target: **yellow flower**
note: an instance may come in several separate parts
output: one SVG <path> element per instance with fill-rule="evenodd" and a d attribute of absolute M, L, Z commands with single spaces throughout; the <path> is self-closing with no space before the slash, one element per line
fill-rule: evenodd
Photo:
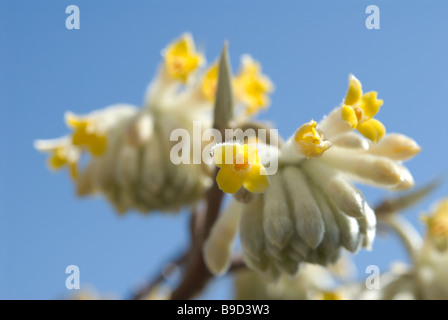
<path fill-rule="evenodd" d="M 376 143 L 384 137 L 386 131 L 384 125 L 379 121 L 372 118 L 379 110 L 383 103 L 383 100 L 377 98 L 377 92 L 373 91 L 363 94 L 361 82 L 354 76 L 350 74 L 349 79 L 349 86 L 342 109 L 342 118 L 350 124 L 353 129 L 356 129 L 367 138 Z"/>
<path fill-rule="evenodd" d="M 209 68 L 206 72 L 204 77 L 202 81 L 202 92 L 206 99 L 210 101 L 214 101 L 215 99 L 217 87 L 218 77 L 218 64 L 219 63 L 215 62 Z"/>
<path fill-rule="evenodd" d="M 101 155 L 105 152 L 106 148 L 107 142 L 106 136 L 102 133 L 98 132 L 95 128 L 94 122 L 90 119 L 86 118 L 80 118 L 70 113 L 68 113 L 66 117 L 66 122 L 68 126 L 74 130 L 72 137 L 72 141 L 73 145 L 81 147 L 86 147 L 93 155 L 97 156 Z"/>
<path fill-rule="evenodd" d="M 426 222 L 428 227 L 428 231 L 431 236 L 438 237 L 446 239 L 448 238 L 448 199 L 445 199 L 437 205 L 435 212 L 431 217 L 423 217 L 424 221 Z"/>
<path fill-rule="evenodd" d="M 215 163 L 220 169 L 216 177 L 219 188 L 226 193 L 234 193 L 239 190 L 242 186 L 249 191 L 253 193 L 262 193 L 269 187 L 270 183 L 266 170 L 260 161 L 257 148 L 253 145 L 227 144 L 216 145 L 213 149 L 213 156 Z"/>
<path fill-rule="evenodd" d="M 67 137 L 53 140 L 39 140 L 35 142 L 35 146 L 39 151 L 48 152 L 50 155 L 47 161 L 49 168 L 53 170 L 59 170 L 65 167 L 69 169 L 71 177 L 74 179 L 76 179 L 78 175 L 77 164 L 81 151 L 72 145 L 71 146 L 70 139 Z"/>
<path fill-rule="evenodd" d="M 65 166 L 67 166 L 68 167 L 70 171 L 71 177 L 75 179 L 77 176 L 77 162 L 71 161 L 68 159 L 67 154 L 67 149 L 63 147 L 59 147 L 57 148 L 53 149 L 52 154 L 48 160 L 49 167 L 55 170 L 58 170 Z"/>
<path fill-rule="evenodd" d="M 165 61 L 165 65 L 169 74 L 171 77 L 180 81 L 183 83 L 186 83 L 188 77 L 197 67 L 201 65 L 204 59 L 202 55 L 195 51 L 195 46 L 191 35 L 187 33 L 182 36 L 177 40 L 170 44 L 166 49 L 164 53 Z"/>
<path fill-rule="evenodd" d="M 320 157 L 332 144 L 328 141 L 324 141 L 320 133 L 316 129 L 316 122 L 313 120 L 301 126 L 296 132 L 294 136 L 294 140 L 299 147 L 302 154 L 307 158 L 313 158 Z"/>
<path fill-rule="evenodd" d="M 253 114 L 262 108 L 266 108 L 270 102 L 268 95 L 266 95 L 273 91 L 273 85 L 269 78 L 261 74 L 261 67 L 259 63 L 255 61 L 249 56 L 245 55 L 242 59 L 242 66 L 234 81 L 234 86 L 237 99 L 238 99 L 247 105 L 247 114 Z"/>

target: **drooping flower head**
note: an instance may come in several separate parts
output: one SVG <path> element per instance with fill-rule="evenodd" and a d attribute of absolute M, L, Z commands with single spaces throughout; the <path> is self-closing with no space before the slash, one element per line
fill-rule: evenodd
<path fill-rule="evenodd" d="M 71 113 L 67 113 L 66 118 L 67 125 L 72 129 L 73 129 L 72 140 L 73 145 L 80 147 L 86 148 L 92 155 L 96 156 L 100 156 L 105 152 L 107 143 L 105 134 L 98 131 L 95 126 L 96 122 L 88 117 L 84 118 L 79 117 Z"/>
<path fill-rule="evenodd" d="M 35 143 L 35 148 L 40 151 L 45 152 L 50 154 L 48 160 L 48 167 L 52 170 L 59 170 L 65 167 L 69 169 L 70 174 L 73 179 L 76 179 L 78 175 L 78 162 L 81 154 L 81 150 L 72 144 L 70 137 L 62 137 L 62 138 L 51 140 L 37 140 Z"/>
<path fill-rule="evenodd" d="M 228 193 L 234 193 L 239 190 L 242 186 L 247 190 L 253 193 L 260 193 L 265 191 L 269 186 L 269 179 L 266 170 L 260 161 L 260 157 L 258 153 L 258 149 L 253 145 L 233 143 L 227 143 L 218 145 L 213 148 L 213 156 L 215 163 L 220 169 L 216 179 L 221 190 Z"/>
<path fill-rule="evenodd" d="M 358 125 L 367 122 L 376 113 L 380 104 L 376 102 L 376 96 L 369 93 L 364 95 L 356 88 L 357 82 L 352 79 L 354 88 L 350 88 L 346 98 L 346 104 L 335 109 L 319 123 L 311 121 L 299 127 L 295 133 L 278 148 L 278 156 L 279 170 L 274 174 L 269 176 L 270 183 L 263 193 L 257 194 L 229 219 L 219 219 L 205 248 L 206 261 L 213 273 L 221 274 L 228 266 L 223 259 L 217 259 L 219 252 L 213 250 L 212 243 L 220 243 L 219 247 L 228 249 L 233 240 L 229 237 L 225 238 L 226 245 L 216 238 L 214 233 L 222 235 L 221 228 L 227 230 L 238 225 L 244 260 L 249 267 L 258 271 L 271 279 L 277 279 L 283 272 L 295 276 L 302 262 L 326 265 L 337 260 L 342 248 L 354 253 L 362 248 L 371 249 L 374 240 L 376 228 L 376 219 L 375 214 L 366 201 L 361 191 L 353 186 L 353 181 L 393 190 L 403 190 L 412 187 L 414 183 L 412 176 L 402 162 L 411 158 L 420 151 L 420 147 L 411 139 L 403 135 L 395 134 L 371 136 L 363 129 L 359 130 Z M 344 106 L 350 106 L 356 116 L 356 126 L 344 119 L 343 112 Z M 220 171 L 219 180 L 231 181 L 231 171 Z M 353 132 L 355 126 L 362 135 Z"/>
<path fill-rule="evenodd" d="M 98 193 L 104 195 L 120 214 L 132 209 L 147 213 L 154 210 L 167 211 L 177 211 L 183 206 L 193 204 L 204 196 L 204 192 L 211 183 L 211 171 L 209 164 L 195 164 L 191 154 L 187 156 L 185 161 L 176 164 L 171 161 L 171 150 L 177 143 L 184 144 L 186 149 L 193 150 L 193 141 L 174 141 L 171 134 L 175 130 L 181 130 L 193 137 L 193 121 L 200 122 L 202 131 L 210 128 L 213 121 L 211 112 L 214 105 L 218 82 L 218 63 L 213 63 L 202 73 L 201 68 L 205 63 L 205 56 L 197 50 L 192 35 L 185 33 L 162 50 L 162 61 L 154 80 L 150 83 L 142 108 L 130 105 L 116 105 L 83 115 L 67 112 L 65 119 L 71 133 L 64 141 L 49 145 L 41 141 L 38 148 L 50 153 L 50 168 L 55 169 L 68 166 L 72 172 L 78 195 L 83 196 Z M 250 184 L 257 177 L 254 173 L 258 164 L 249 164 L 253 170 L 247 172 L 241 165 L 239 182 L 255 192 L 258 184 Z M 252 81 L 257 81 L 258 77 L 264 77 L 259 73 L 253 73 Z M 88 160 L 82 165 L 78 163 L 82 155 Z M 198 145 L 201 150 L 206 144 L 201 141 Z M 251 88 L 248 81 L 243 81 L 247 88 Z M 245 102 L 240 99 L 245 108 L 249 108 Z"/>
<path fill-rule="evenodd" d="M 388 272 L 381 275 L 380 281 L 381 285 L 380 290 L 361 290 L 361 298 L 382 300 L 401 299 L 424 300 L 444 300 L 448 299 L 448 271 L 447 267 L 448 261 L 448 221 L 447 217 L 448 213 L 448 199 L 446 198 L 438 202 L 432 209 L 430 214 L 421 217 L 427 228 L 423 238 L 414 227 L 414 226 L 398 213 L 389 215 L 383 218 L 386 223 L 390 226 L 392 230 L 395 230 L 405 246 L 411 259 L 411 264 L 406 264 L 402 263 L 393 265 Z M 418 198 L 421 191 L 415 191 L 415 194 Z M 430 190 L 434 187 L 430 187 L 425 190 Z"/>

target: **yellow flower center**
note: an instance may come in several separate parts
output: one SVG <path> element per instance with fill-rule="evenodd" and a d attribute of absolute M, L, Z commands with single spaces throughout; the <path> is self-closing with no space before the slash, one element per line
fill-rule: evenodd
<path fill-rule="evenodd" d="M 252 145 L 242 145 L 234 143 L 219 144 L 213 148 L 213 158 L 216 165 L 220 168 L 216 179 L 219 187 L 223 191 L 227 193 L 234 193 L 239 190 L 242 186 L 249 191 L 255 193 L 260 193 L 265 191 L 270 185 L 266 170 L 261 163 L 257 148 Z"/>
<path fill-rule="evenodd" d="M 55 147 L 52 151 L 51 149 L 51 154 L 48 160 L 48 164 L 51 169 L 58 170 L 62 169 L 66 165 L 70 170 L 71 177 L 75 179 L 76 178 L 78 174 L 77 165 L 77 161 L 75 161 L 69 158 L 68 153 L 67 147 L 63 146 L 59 146 L 61 147 Z"/>
<path fill-rule="evenodd" d="M 324 141 L 321 135 L 316 128 L 317 123 L 313 120 L 301 126 L 296 132 L 294 136 L 294 140 L 299 147 L 302 154 L 307 158 L 313 158 L 320 157 L 332 144 L 328 141 Z"/>
<path fill-rule="evenodd" d="M 66 120 L 69 127 L 73 129 L 72 141 L 73 145 L 82 147 L 86 147 L 93 155 L 98 156 L 102 155 L 106 151 L 107 140 L 105 135 L 95 130 L 95 124 L 89 119 L 81 119 L 71 114 L 68 115 Z"/>
<path fill-rule="evenodd" d="M 50 167 L 54 169 L 58 169 L 62 167 L 67 164 L 68 159 L 67 158 L 67 152 L 65 147 L 57 147 L 52 151 L 52 155 L 49 159 L 49 163 Z"/>
<path fill-rule="evenodd" d="M 186 83 L 188 77 L 204 60 L 203 56 L 195 51 L 195 47 L 191 35 L 185 34 L 179 39 L 170 44 L 166 49 L 164 54 L 165 60 L 165 65 L 167 69 L 168 73 L 171 77 L 180 81 L 183 83 Z"/>
<path fill-rule="evenodd" d="M 342 118 L 349 123 L 352 128 L 357 130 L 367 138 L 376 143 L 384 137 L 386 131 L 384 125 L 379 121 L 372 118 L 379 110 L 383 103 L 383 100 L 377 98 L 377 92 L 373 91 L 363 94 L 362 86 L 359 80 L 351 74 L 349 80 L 349 87 L 342 108 Z"/>
<path fill-rule="evenodd" d="M 232 164 L 234 170 L 237 171 L 246 171 L 251 168 L 250 167 L 249 159 L 247 155 L 248 154 L 238 153 L 239 154 L 235 155 L 234 160 Z"/>

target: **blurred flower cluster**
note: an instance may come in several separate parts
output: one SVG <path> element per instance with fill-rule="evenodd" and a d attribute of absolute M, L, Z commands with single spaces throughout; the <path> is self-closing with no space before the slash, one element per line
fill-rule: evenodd
<path fill-rule="evenodd" d="M 394 191 L 409 190 L 415 185 L 412 175 L 403 163 L 420 152 L 420 146 L 411 138 L 399 133 L 389 133 L 376 117 L 383 104 L 376 91 L 364 92 L 361 82 L 351 73 L 348 78 L 348 89 L 340 103 L 319 121 L 304 119 L 290 137 L 285 139 L 273 133 L 267 136 L 260 131 L 273 129 L 269 123 L 253 120 L 259 111 L 269 107 L 274 85 L 262 71 L 261 64 L 248 55 L 242 55 L 240 69 L 232 75 L 226 45 L 220 58 L 208 65 L 203 53 L 197 50 L 191 34 L 186 33 L 168 45 L 162 52 L 162 61 L 154 78 L 150 83 L 142 107 L 124 104 L 114 105 L 83 115 L 66 112 L 65 121 L 71 133 L 58 139 L 36 141 L 35 148 L 49 154 L 48 165 L 51 170 L 68 169 L 79 196 L 98 194 L 105 196 L 119 214 L 134 210 L 144 213 L 155 212 L 177 212 L 182 208 L 190 208 L 194 219 L 192 246 L 197 246 L 187 253 L 192 261 L 195 252 L 201 252 L 195 266 L 203 262 L 212 275 L 218 276 L 231 271 L 236 257 L 240 257 L 245 270 L 236 272 L 236 298 L 247 299 L 390 299 L 398 296 L 419 299 L 448 297 L 448 287 L 446 267 L 448 244 L 448 201 L 442 201 L 425 220 L 428 230 L 424 240 L 409 228 L 396 209 L 381 215 L 373 209 L 354 183 L 368 185 Z M 352 269 L 340 266 L 342 260 L 349 261 L 348 253 L 355 253 L 364 248 L 371 251 L 379 221 L 390 226 L 403 238 L 412 259 L 413 266 L 396 268 L 382 276 L 383 288 L 373 291 L 366 290 L 365 285 L 341 280 L 335 269 Z M 221 134 L 228 130 L 246 130 L 243 138 L 219 140 L 207 130 Z M 173 131 L 181 129 L 194 139 L 173 140 Z M 181 152 L 183 161 L 176 163 L 172 160 L 173 150 Z M 201 155 L 209 153 L 211 161 L 197 161 L 195 150 Z M 207 205 L 206 216 L 198 217 L 202 203 Z M 230 195 L 225 207 L 220 210 L 223 194 Z M 240 242 L 241 250 L 236 250 L 236 238 Z M 208 273 L 192 275 L 207 278 Z M 200 124 L 198 133 L 194 123 Z"/>
<path fill-rule="evenodd" d="M 185 34 L 162 50 L 163 60 L 154 79 L 150 84 L 142 108 L 125 104 L 115 105 L 94 111 L 86 115 L 76 115 L 70 111 L 65 114 L 65 121 L 72 133 L 59 139 L 36 141 L 35 146 L 38 150 L 49 153 L 48 165 L 51 170 L 58 170 L 65 167 L 69 169 L 79 197 L 98 193 L 103 194 L 120 214 L 132 209 L 145 213 L 155 210 L 176 212 L 183 206 L 193 204 L 199 200 L 211 183 L 211 173 L 210 166 L 204 163 L 198 164 L 173 164 L 170 160 L 170 150 L 175 144 L 170 138 L 171 131 L 182 127 L 193 135 L 193 121 L 200 121 L 202 130 L 210 129 L 218 76 L 218 62 L 213 63 L 204 70 L 199 69 L 206 63 L 202 53 L 198 52 L 190 34 Z M 249 56 L 244 55 L 239 73 L 232 79 L 240 112 L 239 119 L 242 121 L 268 105 L 269 101 L 267 94 L 274 89 L 268 78 L 262 75 L 260 65 Z M 85 155 L 89 157 L 87 164 L 81 169 L 81 158 Z"/>

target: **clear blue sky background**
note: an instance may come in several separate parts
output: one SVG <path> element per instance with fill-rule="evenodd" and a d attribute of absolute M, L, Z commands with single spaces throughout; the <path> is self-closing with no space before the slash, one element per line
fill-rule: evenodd
<path fill-rule="evenodd" d="M 34 139 L 56 137 L 68 132 L 62 119 L 66 109 L 82 114 L 120 101 L 141 105 L 146 86 L 153 76 L 160 59 L 160 51 L 170 41 L 189 30 L 210 61 L 217 57 L 225 40 L 229 40 L 233 70 L 238 67 L 241 54 L 249 53 L 262 62 L 264 72 L 271 77 L 276 86 L 271 108 L 259 117 L 274 121 L 283 136 L 291 134 L 299 125 L 313 118 L 319 119 L 339 103 L 345 94 L 348 74 L 353 73 L 361 80 L 366 90 L 377 90 L 384 103 L 379 116 L 389 130 L 409 135 L 421 144 L 423 151 L 408 164 L 418 185 L 447 173 L 448 108 L 446 95 L 448 84 L 448 3 L 443 1 L 309 1 L 201 1 L 21 1 L 13 0 L 0 2 L 0 138 L 0 299 L 47 299 L 64 297 L 69 293 L 65 287 L 65 266 L 73 264 L 80 266 L 82 284 L 90 284 L 102 294 L 111 293 L 124 298 L 143 280 L 155 273 L 179 250 L 187 246 L 188 212 L 168 217 L 157 214 L 142 216 L 133 213 L 120 218 L 102 198 L 77 199 L 67 173 L 52 174 L 45 168 L 45 156 L 35 151 L 32 146 Z M 366 265 L 377 264 L 384 270 L 392 260 L 407 260 L 406 256 L 395 236 L 377 237 L 373 252 L 362 252 L 355 257 L 362 279 Z M 445 183 L 427 199 L 406 214 L 421 231 L 418 214 L 438 198 L 448 195 L 448 187 Z M 203 297 L 212 299 L 231 297 L 231 279 L 223 278 L 210 287 Z M 72 3 L 80 7 L 81 14 L 81 30 L 65 29 L 65 8 Z M 365 8 L 371 4 L 379 5 L 381 30 L 367 30 Z M 368 200 L 374 203 L 390 193 L 363 187 Z"/>

